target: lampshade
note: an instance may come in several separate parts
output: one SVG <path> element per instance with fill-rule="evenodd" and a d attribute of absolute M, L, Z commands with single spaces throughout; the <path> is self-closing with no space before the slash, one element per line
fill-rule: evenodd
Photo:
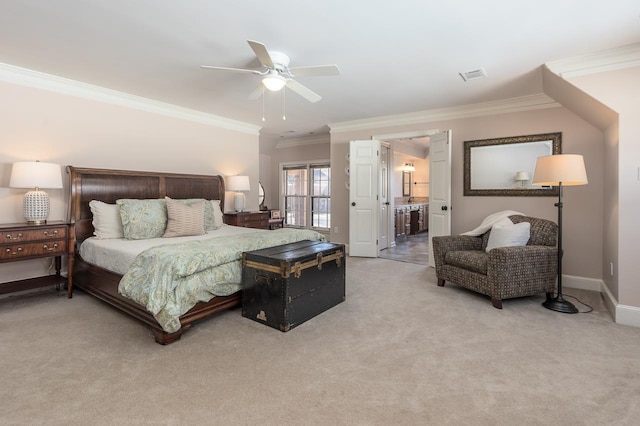
<path fill-rule="evenodd" d="M 405 163 L 404 168 L 403 166 L 403 171 L 412 172 L 413 172 L 416 170 L 414 165 L 412 164 L 414 163 Z"/>
<path fill-rule="evenodd" d="M 17 162 L 13 163 L 9 186 L 12 188 L 63 188 L 60 165 L 51 163 L 36 162 Z"/>
<path fill-rule="evenodd" d="M 51 163 L 44 163 L 37 161 L 35 162 L 17 162 L 13 164 L 9 186 L 13 188 L 31 188 L 35 189 L 26 193 L 23 199 L 23 214 L 28 223 L 39 224 L 45 223 L 50 211 L 50 203 L 48 194 L 39 188 L 63 188 L 60 165 Z"/>
<path fill-rule="evenodd" d="M 227 179 L 227 189 L 230 191 L 250 191 L 250 182 L 248 176 L 228 176 Z"/>
<path fill-rule="evenodd" d="M 528 181 L 530 178 L 529 173 L 525 171 L 519 171 L 521 172 L 517 172 L 514 180 L 517 181 Z"/>
<path fill-rule="evenodd" d="M 267 89 L 271 91 L 279 91 L 286 85 L 286 79 L 275 71 L 270 73 L 262 79 L 262 82 Z"/>
<path fill-rule="evenodd" d="M 241 212 L 244 211 L 246 203 L 246 197 L 243 193 L 238 191 L 250 191 L 250 182 L 248 176 L 229 176 L 227 179 L 227 189 L 230 191 L 236 191 L 236 194 L 234 196 L 234 207 L 237 212 Z"/>
<path fill-rule="evenodd" d="M 584 185 L 588 183 L 583 157 L 582 155 L 572 154 L 558 154 L 556 155 L 545 156 L 537 158 L 533 181 L 533 185 L 550 186 L 558 186 L 561 182 L 563 186 L 569 186 Z"/>

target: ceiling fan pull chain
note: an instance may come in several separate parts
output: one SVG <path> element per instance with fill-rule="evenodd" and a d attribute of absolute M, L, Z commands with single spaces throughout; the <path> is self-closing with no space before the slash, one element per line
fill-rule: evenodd
<path fill-rule="evenodd" d="M 262 85 L 262 121 L 264 122 L 266 121 L 265 116 L 265 110 L 264 101 L 265 103 L 264 97 L 265 99 L 264 92 L 264 85 Z"/>
<path fill-rule="evenodd" d="M 282 117 L 283 121 L 286 120 L 286 88 L 287 87 L 283 88 L 283 115 Z"/>

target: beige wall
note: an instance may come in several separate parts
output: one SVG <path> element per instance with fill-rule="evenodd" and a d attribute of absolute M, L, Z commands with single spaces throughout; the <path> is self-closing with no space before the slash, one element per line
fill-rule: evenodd
<path fill-rule="evenodd" d="M 408 126 L 336 133 L 331 133 L 331 160 L 338 162 L 347 154 L 349 140 L 368 139 L 373 135 L 436 129 L 451 129 L 453 137 L 452 156 L 452 233 L 457 234 L 473 228 L 486 216 L 497 211 L 508 209 L 518 210 L 533 216 L 557 221 L 556 197 L 463 197 L 463 141 L 470 140 L 553 132 L 559 131 L 563 133 L 563 153 L 578 153 L 584 155 L 590 185 L 567 188 L 564 194 L 564 223 L 563 243 L 565 251 L 564 274 L 600 279 L 602 275 L 603 172 L 603 135 L 601 131 L 593 127 L 565 108 L 559 107 L 549 109 L 426 123 Z M 337 179 L 332 182 L 332 222 L 339 227 L 339 232 L 332 234 L 332 241 L 348 243 L 348 193 Z"/>
<path fill-rule="evenodd" d="M 257 188 L 259 161 L 258 136 L 198 123 L 8 83 L 0 83 L 0 189 L 0 222 L 22 222 L 21 200 L 25 190 L 8 188 L 12 162 L 35 160 L 85 167 L 228 175 L 243 174 L 250 176 L 252 187 L 247 196 L 248 208 L 257 209 Z M 0 264 L 0 282 L 39 276 L 49 262 L 25 261 Z M 50 194 L 52 208 L 50 219 L 66 219 L 67 209 L 66 189 L 46 191 Z M 231 194 L 227 192 L 227 201 Z"/>
<path fill-rule="evenodd" d="M 604 223 L 606 234 L 604 263 L 613 262 L 617 259 L 617 267 L 614 271 L 614 277 L 605 274 L 607 284 L 615 284 L 617 279 L 617 287 L 609 287 L 621 305 L 640 307 L 640 287 L 637 280 L 640 275 L 640 266 L 637 253 L 637 242 L 640 237 L 640 227 L 638 223 L 640 212 L 640 104 L 640 66 L 626 69 L 611 71 L 571 78 L 570 82 L 616 111 L 619 115 L 619 124 L 606 130 L 605 170 L 606 174 L 604 208 L 605 212 Z"/>

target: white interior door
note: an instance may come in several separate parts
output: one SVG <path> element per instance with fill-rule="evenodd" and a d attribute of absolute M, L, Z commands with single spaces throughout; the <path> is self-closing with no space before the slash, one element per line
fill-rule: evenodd
<path fill-rule="evenodd" d="M 349 252 L 350 256 L 371 257 L 378 257 L 378 252 L 379 209 L 378 190 L 379 183 L 378 179 L 380 142 L 376 140 L 350 141 L 350 169 L 349 244 Z"/>
<path fill-rule="evenodd" d="M 435 267 L 432 245 L 432 237 L 437 236 L 442 236 L 451 234 L 451 163 L 451 129 L 438 134 L 430 136 L 429 147 L 430 145 L 430 181 L 429 204 L 429 266 Z"/>
<path fill-rule="evenodd" d="M 386 249 L 390 247 L 390 226 L 391 222 L 390 207 L 390 186 L 389 182 L 390 168 L 390 146 L 382 145 L 380 149 L 379 174 L 379 213 L 380 224 L 378 250 Z"/>

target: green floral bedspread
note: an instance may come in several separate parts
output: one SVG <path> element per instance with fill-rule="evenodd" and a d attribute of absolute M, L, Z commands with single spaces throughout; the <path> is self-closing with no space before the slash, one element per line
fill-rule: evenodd
<path fill-rule="evenodd" d="M 146 250 L 138 255 L 129 269 L 119 283 L 119 292 L 147 308 L 166 332 L 175 332 L 182 327 L 178 318 L 200 301 L 206 302 L 214 296 L 227 296 L 241 289 L 242 266 L 241 262 L 242 252 L 255 250 L 303 240 L 326 240 L 323 235 L 315 231 L 287 228 L 266 232 L 260 232 L 157 246 Z"/>

